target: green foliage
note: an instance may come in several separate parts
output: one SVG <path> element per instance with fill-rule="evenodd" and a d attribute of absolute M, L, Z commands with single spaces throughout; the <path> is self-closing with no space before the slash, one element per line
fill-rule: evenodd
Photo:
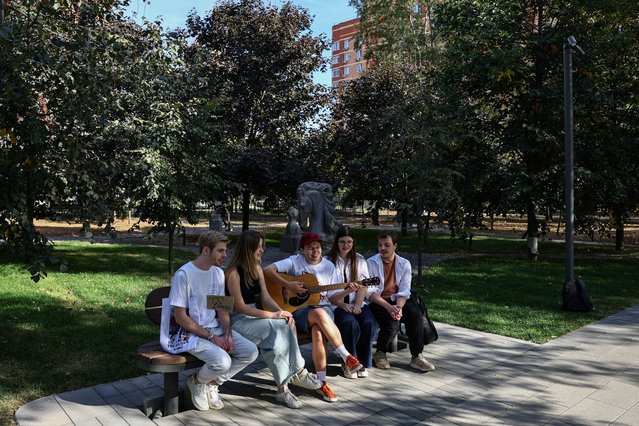
<path fill-rule="evenodd" d="M 0 107 L 0 183 L 6 190 L 0 193 L 0 229 L 9 247 L 33 265 L 30 270 L 35 281 L 44 275 L 44 266 L 52 260 L 47 242 L 33 228 L 33 219 L 49 217 L 58 219 L 73 218 L 83 221 L 90 218 L 104 223 L 122 204 L 121 192 L 112 187 L 121 177 L 122 152 L 118 143 L 105 136 L 109 120 L 113 118 L 112 105 L 117 105 L 116 90 L 118 73 L 116 63 L 123 64 L 127 51 L 122 42 L 130 27 L 111 9 L 120 5 L 120 1 L 107 1 L 94 4 L 27 0 L 23 2 L 11 2 L 6 6 L 5 19 L 0 29 L 0 50 L 4 53 L 0 65 L 0 85 L 2 92 Z"/>
<path fill-rule="evenodd" d="M 233 157 L 225 166 L 228 175 L 243 191 L 244 228 L 248 226 L 249 195 L 293 194 L 298 183 L 318 170 L 307 158 L 311 153 L 304 144 L 305 129 L 318 113 L 322 99 L 322 87 L 312 84 L 312 73 L 325 67 L 322 53 L 328 44 L 323 37 L 313 37 L 310 33 L 311 17 L 305 9 L 286 3 L 279 7 L 268 5 L 259 0 L 226 1 L 218 2 L 207 17 L 191 15 L 188 20 L 188 34 L 196 40 L 185 52 L 191 72 L 199 78 L 198 92 L 220 99 L 220 108 L 212 119 L 219 120 L 223 130 L 223 139 L 233 146 Z"/>

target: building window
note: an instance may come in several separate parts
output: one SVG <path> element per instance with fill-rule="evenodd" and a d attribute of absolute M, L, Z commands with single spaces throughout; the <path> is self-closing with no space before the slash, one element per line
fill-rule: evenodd
<path fill-rule="evenodd" d="M 335 55 L 333 56 L 332 57 L 332 64 L 339 64 L 339 55 Z"/>
<path fill-rule="evenodd" d="M 349 75 L 349 69 L 348 67 L 344 67 L 343 72 L 343 76 L 345 77 Z"/>
<path fill-rule="evenodd" d="M 343 49 L 348 49 L 349 45 L 349 39 L 345 39 L 344 41 L 343 39 Z"/>
<path fill-rule="evenodd" d="M 358 73 L 362 73 L 363 69 L 363 65 L 361 64 L 357 64 L 357 71 Z"/>
<path fill-rule="evenodd" d="M 349 61 L 350 57 L 350 55 L 348 54 L 344 54 L 344 63 L 347 63 Z"/>
<path fill-rule="evenodd" d="M 362 59 L 363 55 L 363 54 L 361 50 L 357 50 L 356 55 L 357 61 L 360 61 Z"/>
<path fill-rule="evenodd" d="M 332 76 L 333 78 L 337 78 L 340 77 L 340 70 L 338 69 L 334 70 L 332 70 Z"/>
<path fill-rule="evenodd" d="M 336 51 L 339 50 L 339 41 L 337 41 L 332 44 L 332 51 Z"/>

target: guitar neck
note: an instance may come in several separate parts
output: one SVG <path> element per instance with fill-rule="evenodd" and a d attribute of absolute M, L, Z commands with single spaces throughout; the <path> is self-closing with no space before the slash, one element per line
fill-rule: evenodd
<path fill-rule="evenodd" d="M 307 290 L 309 294 L 314 294 L 326 291 L 329 291 L 338 289 L 342 289 L 347 287 L 349 283 L 338 283 L 340 284 L 320 285 L 314 286 L 310 286 L 306 287 Z"/>

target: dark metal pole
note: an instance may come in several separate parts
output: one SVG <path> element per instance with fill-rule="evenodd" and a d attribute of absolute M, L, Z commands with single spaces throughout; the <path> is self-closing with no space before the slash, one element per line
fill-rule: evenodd
<path fill-rule="evenodd" d="M 574 281 L 574 171 L 573 148 L 573 109 L 572 76 L 572 47 L 570 43 L 566 42 L 563 47 L 564 77 L 564 104 L 565 126 L 565 215 L 566 231 L 565 233 L 566 257 L 565 282 Z"/>
<path fill-rule="evenodd" d="M 3 24 L 4 18 L 4 0 L 0 0 L 0 25 Z"/>

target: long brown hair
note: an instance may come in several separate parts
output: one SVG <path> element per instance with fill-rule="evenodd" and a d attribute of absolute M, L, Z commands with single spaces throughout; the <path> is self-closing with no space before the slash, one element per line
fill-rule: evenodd
<path fill-rule="evenodd" d="M 351 228 L 346 225 L 341 225 L 338 229 L 334 239 L 330 250 L 327 256 L 329 260 L 335 264 L 339 255 L 339 249 L 338 240 L 342 237 L 347 236 L 353 238 L 353 244 L 351 249 L 347 255 L 347 262 L 349 262 L 351 266 L 351 275 L 350 280 L 357 280 L 358 274 L 358 265 L 357 258 L 356 245 Z"/>
<path fill-rule="evenodd" d="M 243 270 L 246 277 L 244 285 L 248 285 L 248 281 L 256 281 L 259 277 L 259 271 L 260 265 L 255 261 L 254 254 L 260 245 L 260 241 L 266 241 L 264 236 L 261 232 L 250 229 L 242 232 L 237 241 L 230 261 L 226 271 L 227 276 L 231 271 L 235 270 L 239 267 Z"/>

